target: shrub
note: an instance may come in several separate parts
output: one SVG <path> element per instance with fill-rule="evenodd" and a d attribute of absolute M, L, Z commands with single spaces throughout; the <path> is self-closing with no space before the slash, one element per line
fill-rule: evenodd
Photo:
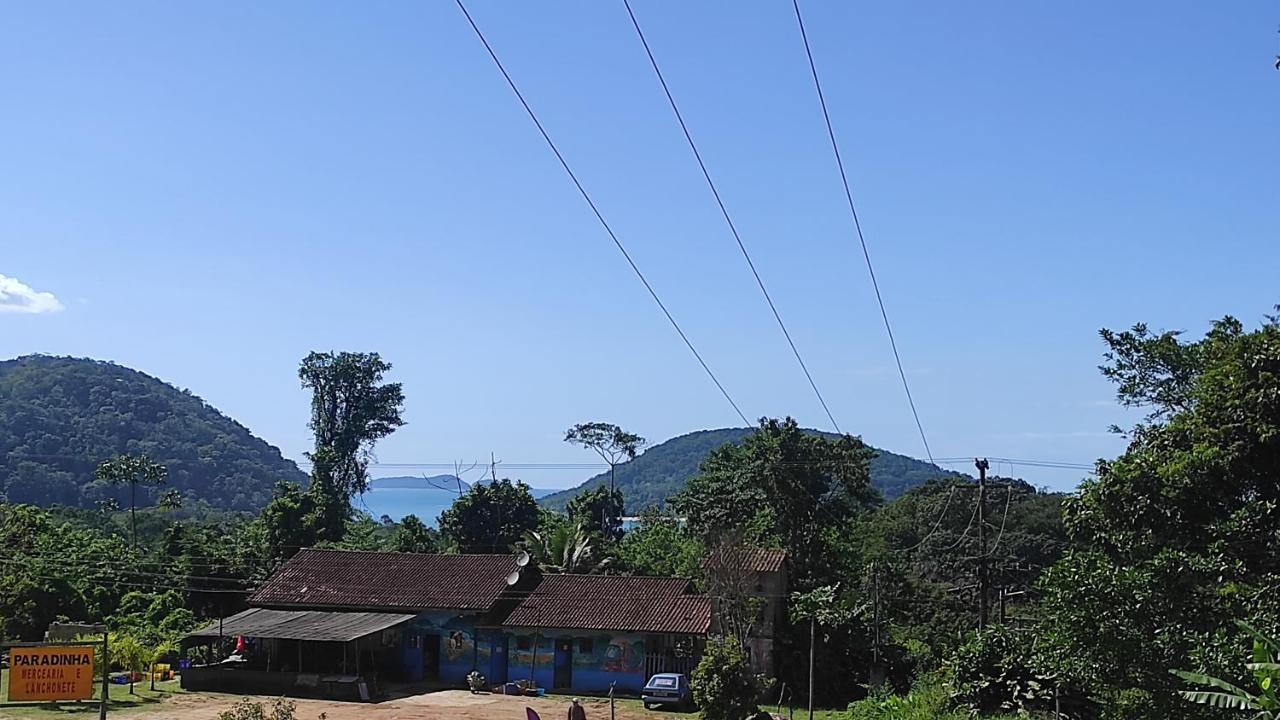
<path fill-rule="evenodd" d="M 759 713 L 757 702 L 759 688 L 748 666 L 746 655 L 734 641 L 723 638 L 712 638 L 707 644 L 702 658 L 692 675 L 692 690 L 695 702 L 699 705 L 704 720 L 743 720 Z"/>
<path fill-rule="evenodd" d="M 1033 667 L 1032 652 L 1028 643 L 1006 627 L 996 626 L 974 636 L 958 650 L 953 660 L 952 702 L 977 714 L 1010 713 L 1025 714 L 1033 710 L 1052 706 L 1052 680 L 1047 679 Z"/>
<path fill-rule="evenodd" d="M 218 715 L 218 720 L 296 720 L 296 704 L 284 698 L 276 698 L 271 704 L 269 711 L 262 703 L 245 699 L 240 701 L 229 710 L 223 712 Z"/>

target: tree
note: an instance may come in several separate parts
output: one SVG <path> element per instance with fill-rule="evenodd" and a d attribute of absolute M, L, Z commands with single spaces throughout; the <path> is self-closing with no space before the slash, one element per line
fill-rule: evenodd
<path fill-rule="evenodd" d="M 566 509 L 570 522 L 577 524 L 586 532 L 596 536 L 607 542 L 614 542 L 622 537 L 622 529 L 621 516 L 623 512 L 623 497 L 621 491 L 598 486 L 589 490 L 583 491 L 568 502 Z"/>
<path fill-rule="evenodd" d="M 1253 650 L 1250 662 L 1246 666 L 1251 672 L 1258 687 L 1258 694 L 1251 693 L 1225 680 L 1205 674 L 1171 669 L 1172 674 L 1190 683 L 1211 687 L 1215 690 L 1180 691 L 1181 696 L 1189 701 L 1210 706 L 1251 712 L 1251 717 L 1257 720 L 1280 720 L 1280 641 L 1259 631 L 1248 624 L 1241 622 L 1238 626 L 1253 638 Z"/>
<path fill-rule="evenodd" d="M 704 547 L 698 538 L 684 530 L 678 518 L 672 515 L 663 515 L 653 508 L 647 508 L 641 515 L 637 527 L 625 533 L 617 548 L 618 564 L 623 572 L 639 575 L 660 576 L 671 576 L 693 578 L 699 571 L 699 565 L 704 555 Z"/>
<path fill-rule="evenodd" d="M 757 699 L 759 688 L 749 669 L 745 653 L 737 642 L 719 637 L 712 637 L 708 641 L 700 662 L 693 672 L 691 682 L 693 696 L 704 720 L 743 720 L 754 716 L 759 710 Z"/>
<path fill-rule="evenodd" d="M 301 490 L 295 483 L 282 482 L 277 485 L 273 499 L 263 510 L 258 521 L 262 534 L 265 557 L 274 560 L 286 559 L 296 554 L 299 549 L 317 544 L 318 538 L 316 528 L 315 495 Z"/>
<path fill-rule="evenodd" d="M 300 363 L 299 376 L 303 387 L 312 391 L 310 427 L 315 435 L 315 448 L 307 456 L 313 465 L 310 491 L 315 497 L 316 528 L 319 539 L 337 541 L 341 539 L 345 521 L 350 514 L 350 497 L 368 490 L 368 469 L 374 443 L 404 424 L 401 414 L 404 397 L 400 383 L 383 383 L 384 376 L 392 367 L 376 353 L 326 353 L 312 352 Z"/>
<path fill-rule="evenodd" d="M 113 485 L 129 485 L 131 540 L 131 549 L 136 551 L 137 537 L 136 510 L 136 489 L 138 485 L 159 485 L 164 483 L 168 473 L 165 467 L 154 462 L 145 456 L 118 455 L 98 465 L 95 475 L 98 479 Z"/>
<path fill-rule="evenodd" d="M 580 525 L 561 524 L 548 532 L 539 530 L 527 532 L 524 542 L 526 548 L 537 560 L 542 571 L 550 573 L 590 574 L 601 572 L 609 563 L 609 559 L 600 557 L 590 534 Z"/>
<path fill-rule="evenodd" d="M 759 429 L 738 445 L 728 444 L 714 451 L 703 463 L 700 470 L 673 500 L 674 510 L 687 518 L 690 529 L 710 544 L 734 532 L 744 541 L 761 547 L 784 547 L 792 561 L 795 588 L 805 591 L 841 579 L 831 576 L 839 570 L 842 560 L 836 544 L 839 533 L 879 501 L 878 493 L 870 485 L 868 464 L 874 453 L 857 438 L 847 435 L 834 439 L 804 433 L 791 417 L 784 420 L 762 419 Z"/>
<path fill-rule="evenodd" d="M 631 460 L 635 458 L 639 450 L 645 446 L 647 442 L 643 437 L 626 431 L 617 425 L 600 422 L 589 422 L 575 425 L 565 432 L 565 441 L 594 451 L 610 466 L 610 491 L 615 490 L 616 466 L 624 459 Z"/>
<path fill-rule="evenodd" d="M 122 633 L 112 633 L 109 639 L 109 650 L 111 662 L 126 672 L 129 677 L 129 693 L 134 695 L 134 675 L 140 673 L 147 667 L 151 654 L 149 649 L 145 647 L 135 638 L 131 635 Z"/>
<path fill-rule="evenodd" d="M 837 595 L 838 586 L 830 585 L 818 588 L 807 593 L 792 593 L 791 598 L 791 618 L 793 622 L 800 623 L 808 622 L 809 628 L 809 688 L 808 692 L 809 716 L 812 720 L 814 709 L 814 680 L 816 649 L 816 630 L 819 625 L 830 628 L 839 626 L 852 620 L 857 611 L 850 606 L 847 598 Z"/>
<path fill-rule="evenodd" d="M 538 528 L 540 516 L 539 508 L 530 491 L 529 486 L 522 482 L 503 479 L 492 483 L 477 483 L 441 514 L 439 521 L 441 535 L 445 542 L 460 552 L 481 553 L 506 552 L 529 532 Z"/>
<path fill-rule="evenodd" d="M 437 552 L 439 545 L 439 533 L 425 525 L 416 515 L 411 514 L 404 517 L 397 525 L 392 535 L 391 542 L 392 549 L 397 552 L 414 553 L 428 553 Z"/>
<path fill-rule="evenodd" d="M 1215 323 L 1202 339 L 1188 342 L 1176 333 L 1151 334 L 1142 324 L 1125 333 L 1102 332 L 1109 349 L 1102 373 L 1117 383 L 1117 397 L 1123 404 L 1149 409 L 1148 418 L 1129 432 L 1129 447 L 1118 459 L 1098 462 L 1095 478 L 1083 482 L 1078 496 L 1065 505 L 1067 531 L 1083 549 L 1067 553 L 1041 580 L 1041 643 L 1044 662 L 1066 680 L 1091 689 L 1103 703 L 1115 706 L 1121 698 L 1141 695 L 1143 708 L 1130 711 L 1128 717 L 1199 717 L 1180 698 L 1168 668 L 1197 667 L 1206 674 L 1228 674 L 1232 663 L 1220 650 L 1241 637 L 1235 620 L 1269 628 L 1280 618 L 1280 557 L 1273 551 L 1280 526 L 1280 418 L 1280 324 L 1271 316 L 1256 330 L 1246 331 L 1239 321 L 1228 317 Z"/>
<path fill-rule="evenodd" d="M 175 510 L 181 508 L 183 504 L 183 497 L 180 491 L 176 489 L 169 489 L 161 496 L 157 502 L 158 507 L 169 510 Z"/>

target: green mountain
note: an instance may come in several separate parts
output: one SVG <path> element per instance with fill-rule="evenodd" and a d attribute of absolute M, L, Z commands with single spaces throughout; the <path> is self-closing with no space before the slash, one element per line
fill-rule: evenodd
<path fill-rule="evenodd" d="M 11 502 L 89 506 L 100 499 L 115 498 L 127 504 L 127 490 L 103 485 L 93 477 L 97 463 L 117 453 L 145 454 L 169 468 L 166 488 L 177 488 L 188 499 L 203 500 L 217 508 L 254 511 L 267 503 L 277 480 L 305 483 L 308 477 L 279 451 L 193 394 L 135 370 L 96 360 L 34 355 L 0 362 L 0 493 Z M 140 488 L 139 506 L 149 504 L 160 491 Z"/>
<path fill-rule="evenodd" d="M 696 473 L 702 461 L 715 449 L 726 443 L 737 443 L 753 432 L 755 428 L 725 428 L 697 431 L 676 437 L 649 448 L 633 460 L 617 466 L 616 485 L 624 494 L 627 512 L 636 513 L 646 507 L 661 505 L 668 497 L 682 489 L 689 478 Z M 916 459 L 877 449 L 878 456 L 869 464 L 872 484 L 881 490 L 886 499 L 892 499 L 932 478 L 957 475 L 955 473 Z M 608 484 L 610 475 L 607 471 L 589 479 L 578 487 L 548 495 L 539 501 L 543 504 L 554 509 L 563 509 L 568 500 L 582 490 Z M 812 429 L 815 434 L 833 436 Z"/>

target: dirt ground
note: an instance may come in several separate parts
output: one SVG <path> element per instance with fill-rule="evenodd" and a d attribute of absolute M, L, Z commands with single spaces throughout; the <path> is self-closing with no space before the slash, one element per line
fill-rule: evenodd
<path fill-rule="evenodd" d="M 322 712 L 327 720 L 421 720 L 439 718 L 454 720 L 526 720 L 525 707 L 531 707 L 545 720 L 561 720 L 565 718 L 570 697 L 530 698 L 496 695 L 473 695 L 466 691 L 447 690 L 374 703 L 363 703 L 297 699 L 297 720 L 318 720 Z M 230 695 L 195 693 L 174 696 L 160 707 L 145 714 L 139 714 L 139 719 L 163 717 L 167 720 L 216 720 L 218 713 L 229 708 L 244 697 Z M 616 720 L 693 720 L 698 716 L 666 712 L 644 711 L 636 701 L 619 701 L 616 707 Z M 606 699 L 581 698 L 589 720 L 609 720 L 609 705 Z M 113 717 L 131 717 L 132 713 L 112 713 Z M 254 698 L 268 704 L 272 698 Z"/>

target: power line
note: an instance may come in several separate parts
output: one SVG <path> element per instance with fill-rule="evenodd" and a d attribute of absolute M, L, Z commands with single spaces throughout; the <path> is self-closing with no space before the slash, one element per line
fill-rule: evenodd
<path fill-rule="evenodd" d="M 905 393 L 914 419 L 927 455 L 932 463 L 932 453 L 910 389 L 890 322 L 878 283 L 852 195 L 847 175 L 840 152 L 812 53 L 803 20 L 797 0 L 792 1 L 812 76 L 838 169 L 840 174 L 846 198 L 866 264 Z"/>
<path fill-rule="evenodd" d="M 685 333 L 630 255 L 574 172 L 561 152 L 550 136 L 461 0 L 455 0 L 458 6 L 511 89 L 553 153 L 606 232 L 682 340 L 745 425 L 751 424 Z"/>
<path fill-rule="evenodd" d="M 713 180 L 670 89 L 629 1 L 623 1 L 634 28 L 691 150 L 726 223 L 773 315 L 801 369 L 836 432 L 842 432 L 791 336 L 747 249 Z"/>

